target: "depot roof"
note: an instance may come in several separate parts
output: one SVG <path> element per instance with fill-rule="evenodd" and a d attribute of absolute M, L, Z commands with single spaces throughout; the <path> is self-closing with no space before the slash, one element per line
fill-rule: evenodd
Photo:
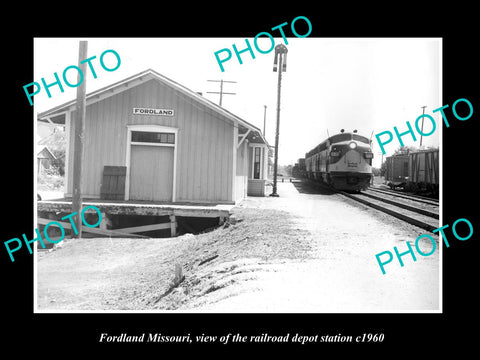
<path fill-rule="evenodd" d="M 256 142 L 260 142 L 268 144 L 260 129 L 230 112 L 224 108 L 205 98 L 201 95 L 170 79 L 151 69 L 147 70 L 105 87 L 90 93 L 86 95 L 86 106 L 127 90 L 134 86 L 150 80 L 155 79 L 168 86 L 194 99 L 230 120 L 235 122 L 259 136 L 261 140 Z M 75 110 L 76 99 L 37 114 L 37 121 L 43 122 L 47 122 L 55 124 L 64 124 L 65 122 L 63 114 L 67 112 Z"/>

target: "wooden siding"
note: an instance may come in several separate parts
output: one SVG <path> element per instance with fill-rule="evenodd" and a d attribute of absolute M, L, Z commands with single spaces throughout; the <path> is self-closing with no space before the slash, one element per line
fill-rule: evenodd
<path fill-rule="evenodd" d="M 266 180 L 258 179 L 249 179 L 248 182 L 248 196 L 265 196 L 266 190 Z"/>
<path fill-rule="evenodd" d="M 232 202 L 233 184 L 232 174 L 233 158 L 233 125 L 231 121 L 195 100 L 165 85 L 157 80 L 149 80 L 118 94 L 87 106 L 86 113 L 84 155 L 84 179 L 82 189 L 85 197 L 99 197 L 103 166 L 126 166 L 127 125 L 157 125 L 178 128 L 177 153 L 176 201 Z M 133 107 L 173 109 L 176 113 L 172 116 L 133 115 Z M 69 165 L 68 174 L 67 194 L 72 194 L 72 177 L 73 169 Z M 70 126 L 70 149 L 73 149 L 73 126 Z M 73 151 L 69 151 L 69 164 L 73 164 Z M 74 117 L 72 113 L 72 125 Z"/>
<path fill-rule="evenodd" d="M 141 145 L 132 145 L 131 153 L 130 172 L 131 179 L 130 184 L 130 195 L 129 199 L 134 200 L 164 201 L 167 202 L 172 201 L 173 167 L 174 155 L 174 147 Z"/>
<path fill-rule="evenodd" d="M 236 178 L 236 189 L 235 200 L 238 201 L 246 197 L 247 193 L 247 187 L 248 165 L 248 148 L 246 140 L 237 150 Z"/>

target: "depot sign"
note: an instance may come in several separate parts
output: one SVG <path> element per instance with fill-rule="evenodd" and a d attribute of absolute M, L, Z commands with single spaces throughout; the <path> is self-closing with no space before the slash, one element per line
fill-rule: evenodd
<path fill-rule="evenodd" d="M 136 115 L 147 115 L 168 116 L 174 116 L 174 110 L 170 109 L 163 109 L 143 108 L 133 108 L 133 114 Z"/>

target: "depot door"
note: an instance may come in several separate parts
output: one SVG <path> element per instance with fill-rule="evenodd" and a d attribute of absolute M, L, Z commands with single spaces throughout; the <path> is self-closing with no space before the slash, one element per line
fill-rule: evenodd
<path fill-rule="evenodd" d="M 132 143 L 131 148 L 130 173 L 130 194 L 129 199 L 134 200 L 161 201 L 168 202 L 172 202 L 173 186 L 174 154 L 174 148 L 165 146 L 133 145 Z"/>

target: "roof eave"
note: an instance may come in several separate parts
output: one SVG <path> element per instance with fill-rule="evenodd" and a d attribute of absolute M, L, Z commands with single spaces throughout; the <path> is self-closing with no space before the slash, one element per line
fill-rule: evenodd
<path fill-rule="evenodd" d="M 188 96 L 193 98 L 217 112 L 221 114 L 233 122 L 236 122 L 248 129 L 258 132 L 259 135 L 263 137 L 262 133 L 260 129 L 237 116 L 193 91 L 178 83 L 162 75 L 151 69 L 147 69 L 147 70 L 110 85 L 97 90 L 91 93 L 86 95 L 86 102 L 88 106 L 89 100 L 99 97 L 108 91 L 112 91 L 119 88 L 121 86 L 129 86 L 128 84 L 136 80 L 144 81 L 146 76 L 152 76 L 165 84 L 174 88 Z M 77 100 L 72 100 L 43 112 L 37 114 L 37 120 L 41 121 L 46 118 L 65 112 L 73 111 Z"/>

